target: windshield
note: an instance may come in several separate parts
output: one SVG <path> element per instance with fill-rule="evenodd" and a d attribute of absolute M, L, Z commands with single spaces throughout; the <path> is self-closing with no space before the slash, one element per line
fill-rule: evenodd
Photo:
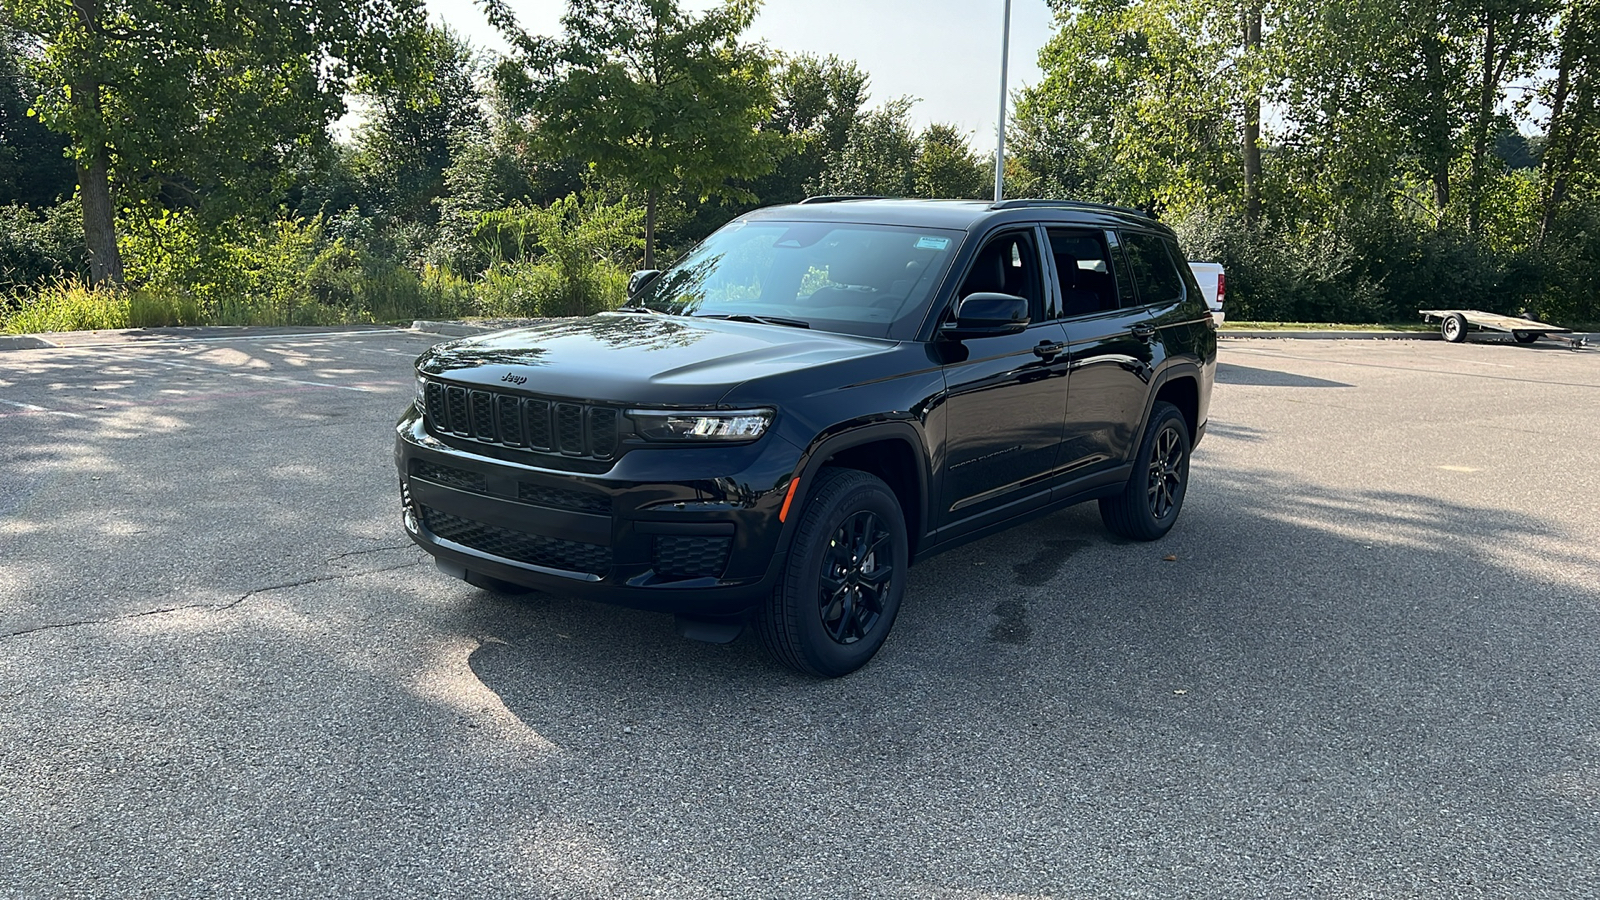
<path fill-rule="evenodd" d="M 908 316 L 918 316 L 959 244 L 962 232 L 938 229 L 814 222 L 735 222 L 716 232 L 629 302 L 666 314 L 690 316 L 758 317 L 830 331 L 885 338 L 895 323 Z"/>

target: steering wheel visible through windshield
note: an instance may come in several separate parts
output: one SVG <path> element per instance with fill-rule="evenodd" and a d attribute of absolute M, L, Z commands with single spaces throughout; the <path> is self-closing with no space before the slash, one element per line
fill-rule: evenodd
<path fill-rule="evenodd" d="M 651 283 L 629 304 L 672 315 L 743 318 L 756 317 L 829 331 L 885 338 L 894 324 L 907 316 L 919 316 L 960 241 L 961 232 L 939 229 L 819 222 L 734 222 L 715 233 Z"/>

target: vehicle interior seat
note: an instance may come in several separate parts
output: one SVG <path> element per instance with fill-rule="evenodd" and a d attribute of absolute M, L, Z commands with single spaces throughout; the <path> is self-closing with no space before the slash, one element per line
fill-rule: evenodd
<path fill-rule="evenodd" d="M 1011 241 L 998 241 L 984 248 L 968 273 L 959 293 L 962 298 L 975 293 L 1012 293 L 1007 286 L 1007 279 L 1012 245 Z"/>
<path fill-rule="evenodd" d="M 1055 253 L 1054 257 L 1060 284 L 1063 307 L 1063 315 L 1074 316 L 1098 311 L 1104 308 L 1101 294 L 1083 284 L 1086 275 L 1097 274 L 1080 269 L 1076 258 L 1066 253 Z"/>

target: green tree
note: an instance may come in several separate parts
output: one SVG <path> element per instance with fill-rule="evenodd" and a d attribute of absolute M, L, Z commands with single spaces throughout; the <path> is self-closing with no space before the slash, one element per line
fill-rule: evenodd
<path fill-rule="evenodd" d="M 964 135 L 952 125 L 935 123 L 928 126 L 918 138 L 918 154 L 914 169 L 914 189 L 918 196 L 938 198 L 984 199 L 987 195 L 991 172 L 972 150 Z"/>
<path fill-rule="evenodd" d="M 916 170 L 919 157 L 918 141 L 909 119 L 912 100 L 899 97 L 861 115 L 850 132 L 844 147 L 829 158 L 828 166 L 810 190 L 814 194 L 870 195 L 900 197 L 913 196 L 916 192 Z"/>
<path fill-rule="evenodd" d="M 1562 8 L 1556 30 L 1555 73 L 1545 96 L 1550 111 L 1540 175 L 1540 216 L 1537 240 L 1541 246 L 1549 241 L 1572 195 L 1588 192 L 1591 200 L 1600 186 L 1600 3 L 1595 0 L 1574 0 Z"/>
<path fill-rule="evenodd" d="M 444 193 L 444 172 L 451 162 L 452 147 L 470 131 L 481 133 L 486 123 L 477 81 L 481 68 L 471 47 L 447 28 L 427 28 L 416 63 L 423 77 L 396 83 L 391 79 L 367 77 L 358 80 L 357 93 L 367 106 L 365 120 L 356 135 L 356 166 L 362 177 L 368 199 L 387 216 L 432 225 L 437 219 L 437 199 Z"/>
<path fill-rule="evenodd" d="M 76 167 L 91 274 L 96 282 L 122 280 L 115 222 L 116 207 L 150 200 L 159 192 L 220 207 L 250 205 L 275 194 L 288 159 L 309 144 L 326 139 L 326 124 L 344 111 L 343 97 L 355 72 L 392 73 L 404 70 L 423 19 L 420 0 L 313 0 L 289 5 L 275 0 L 196 0 L 176 6 L 165 0 L 0 0 L 0 8 L 43 48 L 33 72 L 43 92 L 34 105 L 46 125 L 69 138 Z"/>
<path fill-rule="evenodd" d="M 1179 0 L 1089 0 L 1080 4 L 1053 0 L 1059 30 L 1039 53 L 1044 80 L 1020 93 L 1015 122 L 1020 137 L 1013 150 L 1026 173 L 1023 186 L 1069 187 L 1075 196 L 1138 206 L 1187 209 L 1218 193 L 1233 194 L 1242 174 L 1236 72 L 1238 10 L 1220 3 Z"/>
<path fill-rule="evenodd" d="M 750 197 L 732 181 L 753 178 L 771 170 L 775 148 L 769 135 L 760 129 L 774 106 L 768 58 L 760 47 L 738 42 L 758 10 L 758 0 L 727 0 L 696 17 L 683 11 L 676 0 L 569 0 L 560 39 L 532 37 L 522 31 L 504 0 L 482 0 L 492 20 L 510 39 L 516 57 L 499 68 L 501 90 L 537 123 L 532 133 L 550 142 L 552 157 L 573 156 L 590 164 L 601 177 L 619 181 L 645 194 L 645 267 L 654 267 L 657 206 L 664 194 L 677 189 L 704 197 L 719 196 Z"/>
<path fill-rule="evenodd" d="M 18 202 L 35 207 L 45 207 L 71 196 L 75 182 L 72 165 L 65 155 L 67 144 L 63 138 L 43 127 L 28 111 L 39 92 L 24 70 L 24 58 L 31 48 L 4 13 L 0 11 L 0 204 Z"/>

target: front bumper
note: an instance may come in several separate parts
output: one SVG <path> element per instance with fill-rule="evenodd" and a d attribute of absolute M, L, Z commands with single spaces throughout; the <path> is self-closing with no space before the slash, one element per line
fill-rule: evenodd
<path fill-rule="evenodd" d="M 414 406 L 397 423 L 395 458 L 400 477 L 405 528 L 413 540 L 451 568 L 469 570 L 545 591 L 631 607 L 702 616 L 732 616 L 753 606 L 772 589 L 782 570 L 787 545 L 779 515 L 785 492 L 801 461 L 801 451 L 773 432 L 750 444 L 724 447 L 632 448 L 604 472 L 573 472 L 548 455 L 478 447 L 430 435 Z"/>

